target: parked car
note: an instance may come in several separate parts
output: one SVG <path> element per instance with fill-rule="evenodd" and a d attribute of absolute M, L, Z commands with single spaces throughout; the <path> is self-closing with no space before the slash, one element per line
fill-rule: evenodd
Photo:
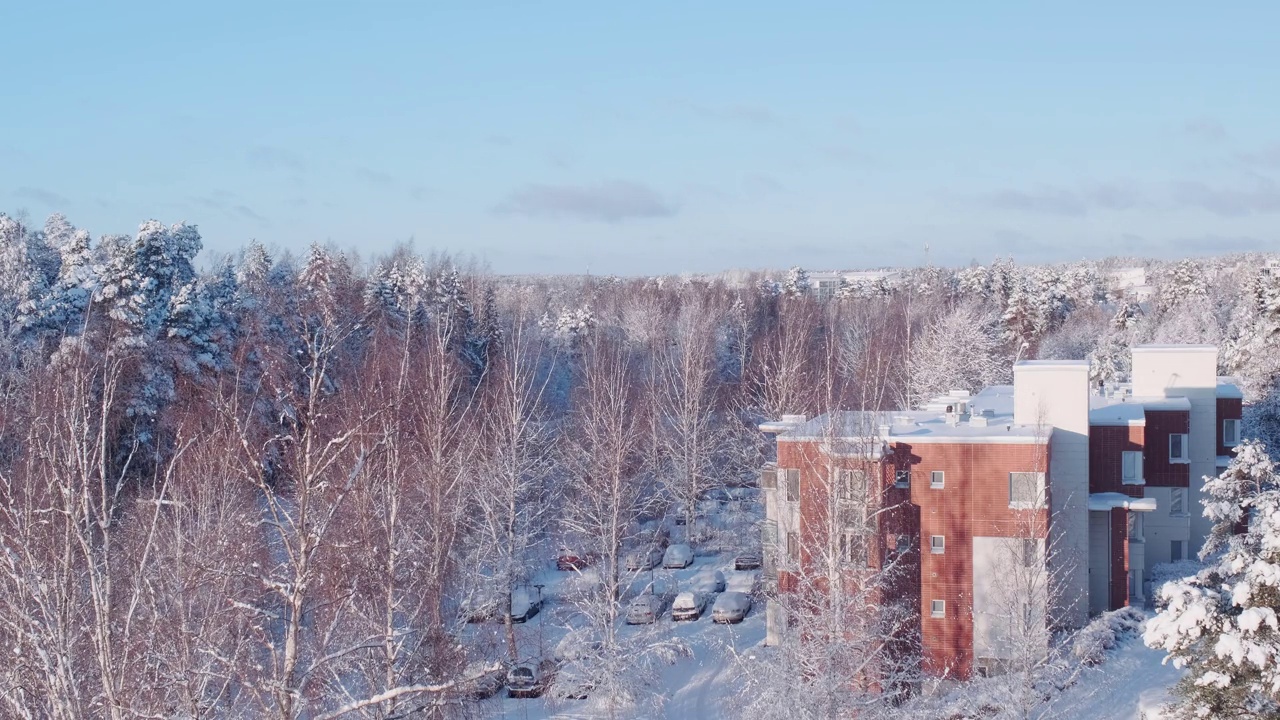
<path fill-rule="evenodd" d="M 558 700 L 575 700 L 586 699 L 590 693 L 594 689 L 595 683 L 587 665 L 581 661 L 572 661 L 562 666 L 557 670 L 554 682 L 551 684 L 550 693 L 551 697 Z"/>
<path fill-rule="evenodd" d="M 705 610 L 707 602 L 706 596 L 699 592 L 691 591 L 678 593 L 672 605 L 672 619 L 676 621 L 685 620 L 697 620 Z"/>
<path fill-rule="evenodd" d="M 657 547 L 651 546 L 649 547 L 631 551 L 626 554 L 625 559 L 625 565 L 627 570 L 632 571 L 640 571 L 649 570 L 660 564 L 663 560 L 663 550 Z"/>
<path fill-rule="evenodd" d="M 462 598 L 459 604 L 459 613 L 464 620 L 469 623 L 485 622 L 500 617 L 505 608 L 503 599 L 498 591 L 489 586 L 481 586 L 474 589 Z"/>
<path fill-rule="evenodd" d="M 741 592 L 724 592 L 716 600 L 712 609 L 712 618 L 715 623 L 736 623 L 742 621 L 750 611 L 752 604 L 751 596 Z"/>
<path fill-rule="evenodd" d="M 665 605 L 664 598 L 652 592 L 645 592 L 633 599 L 626 609 L 626 623 L 630 625 L 647 624 L 652 624 L 660 617 Z"/>
<path fill-rule="evenodd" d="M 725 591 L 726 581 L 723 572 L 719 570 L 705 570 L 697 573 L 691 580 L 692 589 L 705 595 L 709 595 Z"/>
<path fill-rule="evenodd" d="M 527 587 L 522 586 L 512 589 L 509 606 L 509 616 L 512 622 L 521 623 L 526 621 L 534 616 L 540 611 L 542 600 L 540 593 Z"/>
<path fill-rule="evenodd" d="M 586 659 L 596 656 L 602 647 L 602 643 L 591 636 L 590 631 L 583 629 L 572 629 L 561 638 L 553 652 L 553 656 L 556 661 L 562 663 Z"/>
<path fill-rule="evenodd" d="M 557 555 L 556 565 L 558 570 L 563 571 L 568 571 L 579 570 L 593 563 L 596 559 L 594 554 L 585 552 L 568 546 L 561 546 Z"/>
<path fill-rule="evenodd" d="M 507 673 L 506 682 L 508 690 L 508 696 L 513 698 L 541 696 L 555 677 L 555 662 L 549 659 L 535 659 L 516 664 Z"/>
<path fill-rule="evenodd" d="M 683 568 L 687 567 L 693 563 L 694 555 L 692 548 L 686 544 L 676 544 L 668 547 L 665 552 L 663 557 L 662 564 L 664 568 Z"/>
<path fill-rule="evenodd" d="M 749 552 L 738 555 L 735 559 L 734 564 L 734 569 L 738 571 L 759 569 L 762 564 L 762 559 L 759 553 L 753 552 Z"/>
<path fill-rule="evenodd" d="M 473 663 L 464 670 L 464 679 L 457 685 L 457 693 L 463 697 L 474 700 L 482 700 L 494 696 L 503 688 L 507 672 L 500 664 L 487 665 L 482 663 Z"/>

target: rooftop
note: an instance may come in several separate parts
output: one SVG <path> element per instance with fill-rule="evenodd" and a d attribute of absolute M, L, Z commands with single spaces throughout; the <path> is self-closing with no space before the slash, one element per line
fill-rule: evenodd
<path fill-rule="evenodd" d="M 825 440 L 847 450 L 852 442 L 874 439 L 884 442 L 931 443 L 1048 443 L 1048 433 L 1035 425 L 1018 425 L 1013 423 L 1013 387 L 1008 385 L 991 386 L 974 396 L 959 390 L 928 402 L 926 410 L 876 412 L 872 411 L 847 411 L 825 414 L 800 422 L 768 422 L 760 426 L 763 431 L 779 433 L 779 441 L 802 441 Z M 945 412 L 947 406 L 954 408 L 952 413 Z M 959 413 L 962 403 L 967 413 Z"/>

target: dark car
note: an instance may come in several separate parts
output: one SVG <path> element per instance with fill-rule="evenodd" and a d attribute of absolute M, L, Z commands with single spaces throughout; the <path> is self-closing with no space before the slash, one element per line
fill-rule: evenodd
<path fill-rule="evenodd" d="M 509 697 L 518 698 L 538 697 L 543 694 L 554 678 L 555 674 L 555 663 L 549 659 L 538 659 L 519 663 L 511 668 L 507 673 L 506 681 Z"/>
<path fill-rule="evenodd" d="M 759 553 L 752 552 L 749 552 L 738 555 L 735 559 L 734 564 L 734 570 L 750 570 L 759 569 L 762 565 L 762 559 Z"/>

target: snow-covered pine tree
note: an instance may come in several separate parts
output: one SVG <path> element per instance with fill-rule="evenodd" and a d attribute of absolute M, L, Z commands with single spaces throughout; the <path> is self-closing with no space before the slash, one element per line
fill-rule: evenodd
<path fill-rule="evenodd" d="M 1176 712 L 1183 717 L 1248 718 L 1280 716 L 1280 547 L 1280 491 L 1275 466 L 1262 443 L 1248 439 L 1237 448 L 1237 455 L 1220 476 L 1205 479 L 1204 514 L 1215 523 L 1200 555 L 1208 566 L 1194 576 L 1167 583 L 1159 590 L 1160 613 L 1148 623 L 1144 638 L 1147 646 L 1165 651 L 1175 665 L 1189 672 L 1175 687 Z M 1247 532 L 1237 533 L 1240 523 L 1247 521 Z"/>
<path fill-rule="evenodd" d="M 781 289 L 782 294 L 786 297 L 791 298 L 803 296 L 809 292 L 811 285 L 808 272 L 799 266 L 794 266 L 789 270 Z"/>

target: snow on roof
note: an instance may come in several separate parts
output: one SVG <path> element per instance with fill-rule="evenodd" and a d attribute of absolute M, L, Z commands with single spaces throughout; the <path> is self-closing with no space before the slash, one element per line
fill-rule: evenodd
<path fill-rule="evenodd" d="M 1020 370 L 1056 370 L 1071 369 L 1088 371 L 1089 363 L 1087 360 L 1053 360 L 1040 359 L 1036 360 L 1022 360 L 1015 363 L 1014 368 L 1015 373 Z"/>
<path fill-rule="evenodd" d="M 1229 466 L 1231 461 L 1233 458 L 1230 456 L 1221 455 L 1216 457 L 1216 467 L 1225 467 Z"/>
<path fill-rule="evenodd" d="M 1107 511 L 1118 508 L 1144 512 L 1155 511 L 1157 507 L 1156 498 L 1134 498 L 1117 492 L 1105 492 L 1101 493 L 1090 493 L 1089 498 L 1089 511 Z"/>
<path fill-rule="evenodd" d="M 1131 350 L 1132 353 L 1149 352 L 1209 352 L 1218 353 L 1218 346 L 1210 344 L 1146 344 L 1133 346 Z"/>
<path fill-rule="evenodd" d="M 1116 399 L 1099 396 L 1091 396 L 1090 401 L 1089 422 L 1090 426 L 1145 426 L 1145 407 L 1140 404 L 1120 401 Z"/>
<path fill-rule="evenodd" d="M 1216 396 L 1219 398 L 1228 398 L 1243 399 L 1243 394 L 1238 384 L 1238 380 L 1233 377 L 1217 377 Z"/>
<path fill-rule="evenodd" d="M 958 416 L 950 421 L 944 413 L 926 410 L 881 412 L 850 411 L 821 415 L 801 424 L 764 423 L 760 428 L 766 432 L 779 432 L 778 441 L 826 441 L 837 454 L 878 454 L 880 444 L 897 442 L 920 443 L 997 443 L 1044 444 L 1048 442 L 1048 432 L 1034 425 L 1016 425 L 1012 417 L 1012 387 L 996 386 L 969 398 L 971 412 L 967 416 Z"/>
<path fill-rule="evenodd" d="M 1090 396 L 1090 406 L 1089 421 L 1092 426 L 1134 426 L 1145 425 L 1145 411 L 1191 411 L 1190 401 L 1184 397 L 1138 396 L 1126 394 L 1130 386 L 1125 384 L 1117 387 L 1118 392 L 1111 394 Z"/>

